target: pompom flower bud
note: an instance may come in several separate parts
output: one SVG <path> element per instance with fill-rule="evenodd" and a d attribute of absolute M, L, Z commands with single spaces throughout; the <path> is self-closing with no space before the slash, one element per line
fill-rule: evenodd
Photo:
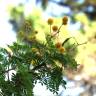
<path fill-rule="evenodd" d="M 55 44 L 56 48 L 58 48 L 62 47 L 62 43 L 58 42 Z"/>
<path fill-rule="evenodd" d="M 64 47 L 60 47 L 59 49 L 60 53 L 64 53 L 65 52 L 65 48 Z"/>
<path fill-rule="evenodd" d="M 53 24 L 53 19 L 51 18 L 49 18 L 47 22 L 50 26 L 51 25 Z"/>
<path fill-rule="evenodd" d="M 59 30 L 58 29 L 58 27 L 54 25 L 53 27 L 52 25 L 52 30 L 55 31 Z"/>
<path fill-rule="evenodd" d="M 66 16 L 65 15 L 62 19 L 62 24 L 65 25 L 66 25 L 68 21 L 68 17 Z"/>

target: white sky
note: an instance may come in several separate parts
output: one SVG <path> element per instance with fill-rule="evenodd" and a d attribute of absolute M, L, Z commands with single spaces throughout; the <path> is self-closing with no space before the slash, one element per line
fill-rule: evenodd
<path fill-rule="evenodd" d="M 12 5 L 16 6 L 20 3 L 25 3 L 26 0 L 0 0 L 0 45 L 1 47 L 5 47 L 7 43 L 8 44 L 12 44 L 12 42 L 16 41 L 16 36 L 12 29 L 12 25 L 8 23 L 9 15 L 8 14 L 8 10 L 7 12 L 8 5 L 10 5 L 14 6 Z M 25 13 L 28 14 L 31 10 L 28 9 L 32 9 L 32 5 L 30 5 L 34 3 L 32 2 L 35 0 L 32 0 L 31 4 L 29 2 L 29 6 L 27 3 L 26 6 Z"/>
<path fill-rule="evenodd" d="M 16 37 L 12 30 L 12 26 L 8 24 L 8 19 L 9 17 L 7 11 L 7 7 L 8 5 L 12 0 L 2 0 L 0 2 L 0 46 L 4 47 L 7 45 L 5 44 L 10 44 L 17 39 L 16 38 Z M 11 1 L 9 2 L 7 1 Z M 14 1 L 16 0 L 13 0 Z"/>

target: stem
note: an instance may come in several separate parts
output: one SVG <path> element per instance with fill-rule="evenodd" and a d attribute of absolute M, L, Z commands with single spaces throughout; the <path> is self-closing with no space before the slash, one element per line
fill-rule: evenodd
<path fill-rule="evenodd" d="M 51 32 L 51 24 L 50 26 L 50 34 Z"/>
<path fill-rule="evenodd" d="M 9 80 L 9 70 L 7 76 L 8 78 L 8 82 Z M 8 71 L 9 69 L 9 64 L 8 66 Z"/>
<path fill-rule="evenodd" d="M 58 33 L 59 33 L 61 28 L 63 24 L 58 28 L 57 34 Z"/>
<path fill-rule="evenodd" d="M 87 44 L 87 42 L 83 42 L 85 43 L 77 44 L 77 46 L 79 46 L 85 44 Z"/>
<path fill-rule="evenodd" d="M 78 44 L 74 47 L 70 49 L 72 50 L 69 51 L 71 51 L 77 47 L 81 45 L 86 44 L 88 42 L 83 42 L 85 43 Z"/>
<path fill-rule="evenodd" d="M 12 70 L 15 70 L 17 68 L 15 67 L 10 69 L 9 69 L 5 71 L 2 71 L 0 74 L 0 75 L 3 74 L 7 73 Z"/>
<path fill-rule="evenodd" d="M 47 65 L 43 63 L 48 59 L 46 58 L 40 63 L 41 64 L 36 66 L 31 70 L 36 70 L 43 66 Z"/>
<path fill-rule="evenodd" d="M 28 64 L 28 70 L 30 70 L 30 65 L 32 64 Z"/>
<path fill-rule="evenodd" d="M 76 41 L 77 45 L 79 45 L 75 37 L 72 38 Z"/>
<path fill-rule="evenodd" d="M 62 24 L 58 29 L 58 31 L 52 36 L 51 37 L 51 38 L 58 34 L 59 35 L 60 30 L 62 26 Z"/>

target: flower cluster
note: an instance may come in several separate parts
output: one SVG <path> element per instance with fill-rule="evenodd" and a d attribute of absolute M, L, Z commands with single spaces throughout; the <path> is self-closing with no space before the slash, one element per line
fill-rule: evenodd
<path fill-rule="evenodd" d="M 57 35 L 58 33 L 59 35 L 60 30 L 63 25 L 67 25 L 68 19 L 67 15 L 66 17 L 65 15 L 62 19 L 62 22 L 60 27 L 56 26 L 58 25 L 53 25 L 52 27 L 52 25 L 54 22 L 55 21 L 51 18 L 49 18 L 47 22 L 48 24 L 49 26 L 50 24 L 50 32 L 52 37 L 56 37 Z M 58 41 L 55 45 L 56 48 L 62 53 L 66 52 L 65 51 L 65 48 L 63 47 L 61 42 Z M 52 28 L 52 33 L 51 31 Z"/>
<path fill-rule="evenodd" d="M 55 45 L 58 50 L 62 53 L 66 52 L 65 51 L 65 48 L 63 47 L 61 42 L 57 42 Z"/>

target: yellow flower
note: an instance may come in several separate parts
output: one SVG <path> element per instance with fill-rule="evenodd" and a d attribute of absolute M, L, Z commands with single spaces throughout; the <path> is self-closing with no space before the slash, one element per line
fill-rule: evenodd
<path fill-rule="evenodd" d="M 31 63 L 32 65 L 36 65 L 36 61 L 34 60 L 32 60 Z"/>
<path fill-rule="evenodd" d="M 58 27 L 54 25 L 53 27 L 52 25 L 52 30 L 55 31 L 59 30 L 58 29 Z"/>
<path fill-rule="evenodd" d="M 55 45 L 57 49 L 58 48 L 62 47 L 62 43 L 61 42 L 57 42 Z"/>
<path fill-rule="evenodd" d="M 64 47 L 60 47 L 59 49 L 60 53 L 64 53 L 65 52 L 65 48 Z"/>
<path fill-rule="evenodd" d="M 47 22 L 50 26 L 51 25 L 53 24 L 53 19 L 51 18 L 49 18 Z"/>
<path fill-rule="evenodd" d="M 38 52 L 38 49 L 36 48 L 32 48 L 33 53 L 34 52 Z"/>
<path fill-rule="evenodd" d="M 62 24 L 65 25 L 66 25 L 68 21 L 68 17 L 66 16 L 65 15 L 62 19 Z"/>
<path fill-rule="evenodd" d="M 36 40 L 36 36 L 35 35 L 33 36 L 29 36 L 28 39 L 30 41 L 35 41 Z"/>
<path fill-rule="evenodd" d="M 27 20 L 24 22 L 24 27 L 23 25 L 24 29 L 25 32 L 30 32 L 32 29 L 32 25 L 31 21 Z"/>

